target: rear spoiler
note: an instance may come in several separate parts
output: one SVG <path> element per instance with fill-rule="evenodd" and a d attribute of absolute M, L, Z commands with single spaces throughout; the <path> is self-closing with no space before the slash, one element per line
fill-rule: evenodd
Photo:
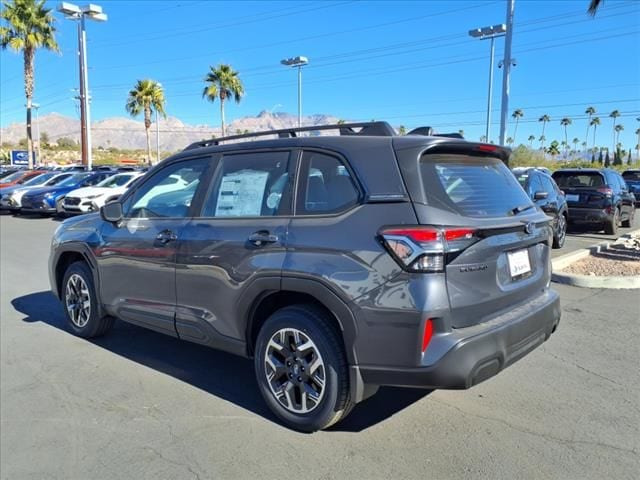
<path fill-rule="evenodd" d="M 512 152 L 510 148 L 492 144 L 463 141 L 446 141 L 431 144 L 427 147 L 424 152 L 430 154 L 441 153 L 460 154 L 474 156 L 490 156 L 498 158 L 508 167 L 509 165 L 509 158 Z"/>

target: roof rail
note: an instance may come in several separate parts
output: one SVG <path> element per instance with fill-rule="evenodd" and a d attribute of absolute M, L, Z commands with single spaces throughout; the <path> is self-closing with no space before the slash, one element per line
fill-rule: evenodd
<path fill-rule="evenodd" d="M 386 122 L 380 120 L 375 122 L 368 122 L 337 124 L 323 125 L 274 130 L 235 135 L 195 142 L 187 146 L 184 150 L 189 150 L 204 147 L 218 145 L 222 142 L 233 140 L 237 140 L 270 135 L 276 135 L 280 138 L 293 138 L 298 136 L 297 133 L 304 132 L 326 130 L 339 130 L 341 136 L 349 136 L 356 135 L 361 136 L 392 136 L 396 135 L 395 130 Z M 353 130 L 360 127 L 359 131 Z"/>

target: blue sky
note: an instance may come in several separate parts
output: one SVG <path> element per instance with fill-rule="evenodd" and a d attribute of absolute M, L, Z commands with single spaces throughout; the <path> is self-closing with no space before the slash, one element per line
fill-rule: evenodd
<path fill-rule="evenodd" d="M 311 62 L 303 71 L 303 113 L 325 113 L 352 120 L 382 119 L 410 128 L 429 124 L 440 131 L 464 131 L 466 137 L 477 140 L 484 132 L 488 78 L 489 42 L 472 39 L 467 32 L 473 28 L 505 22 L 506 1 L 300 1 L 296 2 L 248 1 L 224 2 L 176 0 L 172 1 L 98 1 L 110 18 L 106 23 L 87 22 L 89 74 L 93 120 L 124 115 L 125 96 L 138 78 L 153 78 L 165 86 L 168 114 L 190 124 L 219 126 L 219 107 L 202 99 L 203 78 L 211 64 L 228 63 L 240 72 L 247 94 L 240 104 L 226 107 L 227 121 L 267 110 L 297 112 L 296 72 L 279 64 L 280 59 L 304 54 Z M 509 111 L 520 108 L 525 112 L 517 132 L 517 140 L 524 143 L 529 135 L 540 136 L 539 116 L 546 113 L 553 118 L 545 133 L 548 140 L 565 138 L 559 122 L 564 115 L 574 119 L 567 136 L 584 140 L 586 131 L 585 108 L 593 104 L 601 121 L 596 144 L 612 146 L 610 111 L 618 108 L 625 131 L 619 136 L 625 147 L 636 145 L 640 113 L 640 2 L 606 0 L 595 19 L 586 14 L 588 0 L 554 1 L 516 0 L 513 55 L 518 64 L 512 72 Z M 75 117 L 79 114 L 72 98 L 78 85 L 76 24 L 56 13 L 60 54 L 37 52 L 35 101 L 41 105 L 40 115 L 55 112 Z M 0 125 L 24 120 L 24 100 L 21 56 L 5 50 L 0 55 Z M 495 68 L 492 137 L 497 139 L 502 70 Z M 504 39 L 496 40 L 496 63 L 502 58 Z"/>

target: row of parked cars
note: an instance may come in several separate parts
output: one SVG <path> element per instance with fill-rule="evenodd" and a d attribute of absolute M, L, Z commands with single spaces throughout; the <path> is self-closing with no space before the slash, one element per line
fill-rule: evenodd
<path fill-rule="evenodd" d="M 66 169 L 53 169 L 19 170 L 7 173 L 4 177 L 0 177 L 0 209 L 14 213 L 67 214 L 78 214 L 98 211 L 102 205 L 120 197 L 133 182 L 145 173 L 130 167 L 119 168 L 103 167 L 88 171 L 81 167 L 71 167 Z"/>
<path fill-rule="evenodd" d="M 552 173 L 544 167 L 532 168 L 521 168 L 513 168 L 514 174 L 537 207 L 553 218 L 554 236 L 554 248 L 561 248 L 564 243 L 567 227 L 571 225 L 587 225 L 591 227 L 601 228 L 608 234 L 616 234 L 619 227 L 629 227 L 633 225 L 636 207 L 640 206 L 640 169 L 629 169 L 621 174 L 611 169 L 561 169 Z"/>

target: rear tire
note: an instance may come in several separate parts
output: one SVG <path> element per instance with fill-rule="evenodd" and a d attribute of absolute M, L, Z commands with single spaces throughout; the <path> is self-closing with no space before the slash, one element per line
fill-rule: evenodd
<path fill-rule="evenodd" d="M 558 215 L 558 224 L 555 232 L 553 238 L 553 248 L 558 249 L 562 248 L 565 242 L 567 229 L 567 217 L 563 214 Z"/>
<path fill-rule="evenodd" d="M 625 228 L 629 228 L 633 226 L 635 213 L 635 208 L 632 208 L 629 213 L 629 215 L 628 219 L 621 222 L 621 226 Z"/>
<path fill-rule="evenodd" d="M 103 314 L 98 301 L 93 279 L 93 274 L 85 262 L 79 261 L 70 265 L 65 272 L 60 293 L 68 326 L 73 333 L 84 338 L 91 338 L 103 335 L 113 326 L 114 318 Z"/>
<path fill-rule="evenodd" d="M 312 432 L 328 428 L 346 416 L 353 406 L 349 394 L 349 384 L 348 365 L 341 338 L 325 313 L 311 305 L 293 305 L 279 310 L 270 316 L 259 331 L 256 343 L 254 364 L 258 385 L 265 402 L 277 417 L 290 428 L 304 432 Z"/>
<path fill-rule="evenodd" d="M 605 224 L 604 230 L 606 234 L 611 235 L 616 235 L 618 230 L 620 216 L 620 212 L 619 209 L 616 209 L 613 218 Z"/>

